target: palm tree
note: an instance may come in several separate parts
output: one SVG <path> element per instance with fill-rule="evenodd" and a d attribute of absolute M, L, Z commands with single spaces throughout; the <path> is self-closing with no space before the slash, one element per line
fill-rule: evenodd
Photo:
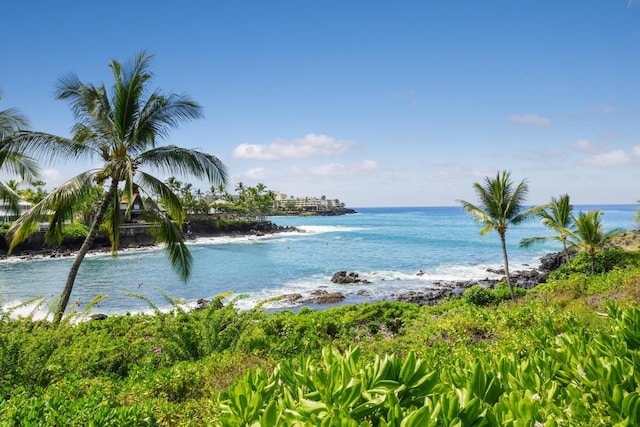
<path fill-rule="evenodd" d="M 480 207 L 463 200 L 459 200 L 466 212 L 477 222 L 483 226 L 479 234 L 484 235 L 493 230 L 497 231 L 500 237 L 505 267 L 505 274 L 512 300 L 515 296 L 509 273 L 508 258 L 506 246 L 506 233 L 509 226 L 518 224 L 536 214 L 540 208 L 534 207 L 523 211 L 523 206 L 528 190 L 528 186 L 525 180 L 521 181 L 515 188 L 508 171 L 497 172 L 496 178 L 485 177 L 484 186 L 477 182 L 473 186 L 480 200 Z"/>
<path fill-rule="evenodd" d="M 0 111 L 0 172 L 5 172 L 12 175 L 18 175 L 23 179 L 31 180 L 37 176 L 37 167 L 35 161 L 30 157 L 21 152 L 8 152 L 6 149 L 6 140 L 16 132 L 20 130 L 28 127 L 28 121 L 14 108 Z M 7 210 L 11 212 L 20 213 L 19 203 L 20 199 L 14 179 L 5 183 L 0 180 L 0 202 L 6 203 Z"/>
<path fill-rule="evenodd" d="M 591 262 L 591 274 L 595 275 L 595 264 L 597 251 L 603 247 L 607 241 L 625 230 L 619 229 L 615 229 L 605 233 L 603 230 L 601 218 L 601 211 L 595 209 L 594 211 L 580 212 L 575 219 L 575 232 L 571 234 L 572 245 L 586 252 Z"/>
<path fill-rule="evenodd" d="M 27 152 L 46 157 L 50 160 L 97 156 L 101 157 L 102 165 L 77 175 L 58 187 L 18 220 L 10 230 L 12 236 L 11 249 L 31 233 L 33 224 L 51 212 L 49 228 L 44 237 L 49 242 L 60 243 L 63 222 L 72 215 L 76 203 L 84 198 L 97 185 L 105 185 L 106 190 L 96 210 L 89 232 L 73 262 L 53 319 L 54 324 L 59 323 L 67 306 L 79 267 L 90 248 L 101 225 L 106 226 L 111 242 L 112 255 L 117 255 L 121 220 L 120 195 L 126 200 L 132 200 L 134 192 L 139 191 L 156 197 L 165 210 L 148 212 L 153 226 L 149 228 L 158 242 L 165 243 L 172 269 L 185 281 L 190 274 L 192 259 L 179 231 L 185 215 L 180 198 L 164 183 L 147 171 L 156 171 L 168 174 L 192 175 L 200 179 L 207 178 L 211 183 L 227 182 L 226 168 L 217 157 L 199 151 L 172 146 L 157 146 L 158 140 L 168 135 L 168 131 L 181 123 L 202 117 L 202 108 L 185 95 L 170 94 L 166 95 L 156 90 L 148 94 L 147 87 L 152 74 L 148 71 L 151 57 L 142 52 L 124 65 L 114 60 L 109 63 L 115 80 L 109 92 L 103 85 L 98 86 L 82 83 L 74 74 L 61 79 L 56 98 L 69 102 L 77 120 L 71 139 L 38 132 L 18 132 L 9 142 L 10 152 Z"/>
<path fill-rule="evenodd" d="M 539 213 L 543 225 L 559 234 L 555 236 L 535 237 L 525 238 L 520 241 L 520 247 L 528 247 L 533 244 L 554 240 L 562 242 L 565 261 L 567 263 L 569 258 L 568 251 L 568 239 L 572 234 L 574 229 L 573 206 L 570 202 L 569 195 L 563 194 L 557 199 L 552 197 L 551 202 L 542 209 Z"/>

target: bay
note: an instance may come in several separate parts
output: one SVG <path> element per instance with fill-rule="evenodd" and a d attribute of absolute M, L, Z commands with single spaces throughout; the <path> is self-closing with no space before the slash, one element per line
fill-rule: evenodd
<path fill-rule="evenodd" d="M 329 217 L 274 217 L 269 219 L 279 225 L 297 227 L 304 231 L 257 237 L 203 239 L 188 243 L 194 259 L 192 276 L 184 283 L 173 273 L 163 250 L 159 248 L 121 252 L 116 259 L 104 254 L 90 254 L 81 266 L 71 298 L 80 310 L 98 294 L 107 294 L 108 298 L 100 302 L 92 311 L 107 314 L 150 311 L 149 303 L 130 294 L 137 293 L 165 310 L 172 306 L 163 295 L 181 299 L 193 307 L 199 298 L 210 299 L 227 291 L 240 309 L 247 309 L 264 300 L 285 294 L 300 294 L 304 300 L 319 289 L 346 294 L 345 304 L 396 298 L 399 293 L 435 289 L 438 281 L 477 280 L 498 277 L 485 270 L 503 266 L 499 238 L 495 232 L 482 236 L 478 234 L 480 227 L 459 207 L 403 207 L 399 208 L 356 208 L 358 214 Z M 72 259 L 66 258 L 21 260 L 9 258 L 0 262 L 0 297 L 5 308 L 38 296 L 50 304 L 62 291 Z M 508 229 L 507 238 L 510 266 L 513 271 L 537 267 L 540 256 L 560 250 L 559 245 L 551 243 L 524 249 L 517 247 L 523 237 L 551 235 L 536 219 Z M 634 229 L 637 205 L 592 205 L 575 207 L 575 212 L 596 209 L 602 210 L 605 229 L 621 228 Z M 330 282 L 331 275 L 340 270 L 353 271 L 371 283 L 361 285 L 336 285 Z M 266 308 L 296 308 L 295 304 L 278 301 L 267 303 Z M 46 316 L 47 305 L 40 308 L 39 316 Z M 23 314 L 29 311 L 28 307 L 17 312 Z"/>

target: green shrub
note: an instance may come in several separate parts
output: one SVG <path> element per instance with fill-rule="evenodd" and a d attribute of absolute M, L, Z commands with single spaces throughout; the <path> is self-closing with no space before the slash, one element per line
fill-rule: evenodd
<path fill-rule="evenodd" d="M 617 268 L 622 268 L 640 266 L 640 252 L 626 251 L 615 247 L 596 253 L 595 264 L 595 271 L 598 273 L 605 273 Z M 565 279 L 574 273 L 591 274 L 591 260 L 585 252 L 581 252 L 567 264 L 551 273 L 549 277 L 550 280 Z"/>
<path fill-rule="evenodd" d="M 506 300 L 511 299 L 511 295 L 507 284 L 501 281 L 492 292 L 494 298 L 494 302 L 498 302 Z M 515 297 L 521 297 L 527 294 L 527 292 L 524 288 L 514 287 L 513 289 Z"/>
<path fill-rule="evenodd" d="M 465 290 L 463 297 L 464 300 L 469 303 L 478 306 L 485 306 L 490 304 L 494 302 L 494 295 L 491 290 L 484 287 L 482 285 L 476 284 Z"/>
<path fill-rule="evenodd" d="M 74 223 L 64 226 L 62 232 L 64 238 L 82 238 L 88 236 L 89 229 L 86 225 L 79 223 Z"/>

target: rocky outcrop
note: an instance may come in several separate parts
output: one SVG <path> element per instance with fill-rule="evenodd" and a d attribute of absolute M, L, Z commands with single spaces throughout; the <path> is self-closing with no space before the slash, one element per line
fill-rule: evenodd
<path fill-rule="evenodd" d="M 365 284 L 370 283 L 368 280 L 360 279 L 358 273 L 353 272 L 347 273 L 347 271 L 338 271 L 332 276 L 331 281 L 332 283 L 341 284 L 352 284 L 363 283 Z"/>
<path fill-rule="evenodd" d="M 316 290 L 311 293 L 312 297 L 301 302 L 303 303 L 320 304 L 326 304 L 337 303 L 342 301 L 346 298 L 342 293 L 336 292 L 329 292 L 325 290 Z"/>
<path fill-rule="evenodd" d="M 550 272 L 555 270 L 559 268 L 565 264 L 569 261 L 563 252 L 558 252 L 556 253 L 551 253 L 544 256 L 539 260 L 541 264 L 539 268 L 540 271 Z M 573 258 L 576 254 L 575 248 L 568 251 L 569 259 Z"/>

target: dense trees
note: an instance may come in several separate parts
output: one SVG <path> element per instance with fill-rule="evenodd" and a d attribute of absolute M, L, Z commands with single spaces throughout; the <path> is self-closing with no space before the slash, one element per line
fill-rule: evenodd
<path fill-rule="evenodd" d="M 494 230 L 499 234 L 502 248 L 506 278 L 512 299 L 514 296 L 513 286 L 510 278 L 505 236 L 510 225 L 516 225 L 533 216 L 539 211 L 539 207 L 524 209 L 524 202 L 529 189 L 525 179 L 515 186 L 508 171 L 497 172 L 496 178 L 486 177 L 483 185 L 475 182 L 474 187 L 480 201 L 479 206 L 463 200 L 459 201 L 467 213 L 484 228 L 479 231 L 482 236 Z"/>
<path fill-rule="evenodd" d="M 113 254 L 117 252 L 121 220 L 120 201 L 131 202 L 135 193 L 142 192 L 152 196 L 162 205 L 163 210 L 149 212 L 155 225 L 152 229 L 157 241 L 165 243 L 172 268 L 184 279 L 190 275 L 191 256 L 181 237 L 180 227 L 185 215 L 181 200 L 170 187 L 147 171 L 151 170 L 186 175 L 208 180 L 213 184 L 226 183 L 227 177 L 225 166 L 217 157 L 198 151 L 172 146 L 157 146 L 158 141 L 181 123 L 202 117 L 202 108 L 185 95 L 170 94 L 166 95 L 157 90 L 148 94 L 148 84 L 151 78 L 149 68 L 151 57 L 143 52 L 125 64 L 113 60 L 110 64 L 114 81 L 109 91 L 104 85 L 97 86 L 82 83 L 75 74 L 62 78 L 56 93 L 57 98 L 69 102 L 77 121 L 71 139 L 39 132 L 18 131 L 5 143 L 4 151 L 9 157 L 27 153 L 52 160 L 99 156 L 102 161 L 101 166 L 81 173 L 55 189 L 12 226 L 12 247 L 25 239 L 34 230 L 33 225 L 45 217 L 49 218 L 50 226 L 44 237 L 50 242 L 60 242 L 63 223 L 72 215 L 75 206 L 87 196 L 95 185 L 105 185 L 107 189 L 100 201 L 88 234 L 72 265 L 54 317 L 55 324 L 60 321 L 68 303 L 77 272 L 101 225 L 108 229 Z"/>

